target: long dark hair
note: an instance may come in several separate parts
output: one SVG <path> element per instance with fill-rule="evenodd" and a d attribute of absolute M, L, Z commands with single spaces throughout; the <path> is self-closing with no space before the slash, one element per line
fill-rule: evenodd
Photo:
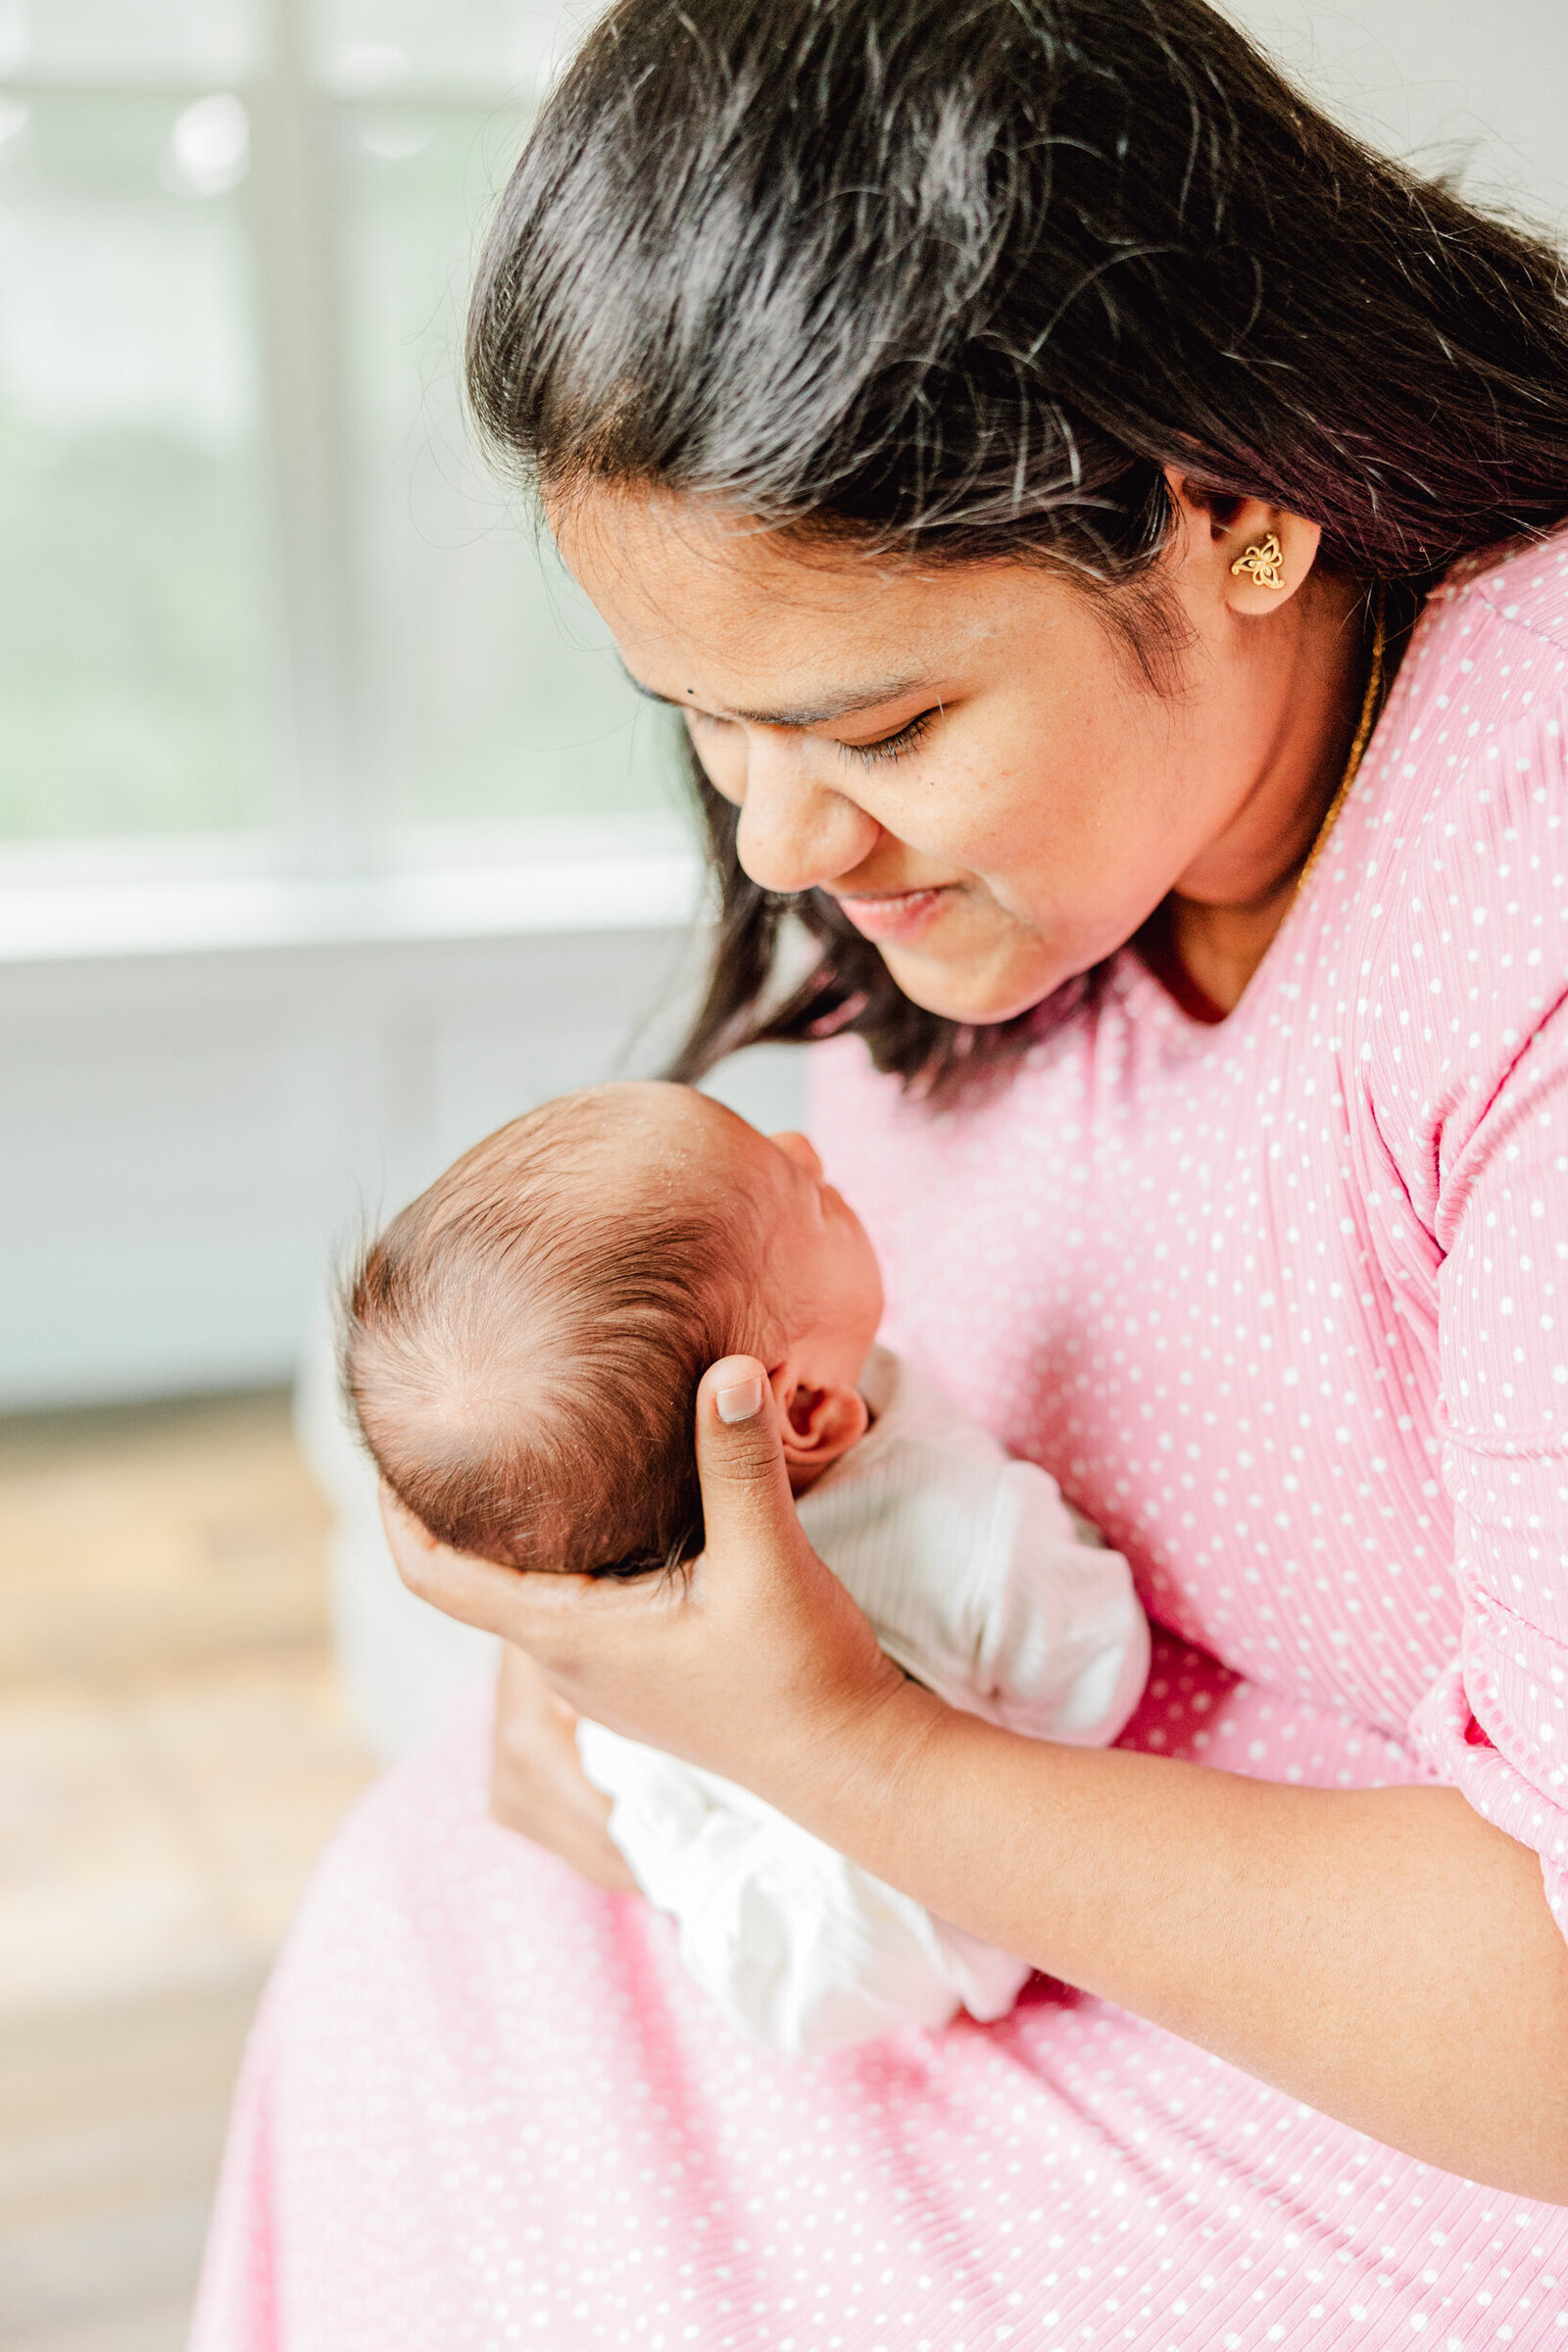
<path fill-rule="evenodd" d="M 541 115 L 492 223 L 469 315 L 467 373 L 472 410 L 490 443 L 554 497 L 595 480 L 719 500 L 782 531 L 933 561 L 1044 560 L 1069 567 L 1156 686 L 1171 650 L 1169 609 L 1154 568 L 1172 517 L 1162 467 L 1173 461 L 1215 501 L 1253 495 L 1322 524 L 1321 562 L 1414 603 L 1434 578 L 1465 553 L 1550 528 L 1568 510 L 1568 317 L 1562 264 L 1551 248 L 1370 151 L 1319 114 L 1204 0 L 621 0 L 598 25 Z M 740 1043 L 855 1029 L 881 1067 L 939 1097 L 1007 1063 L 1066 1000 L 993 1027 L 965 1028 L 909 1004 L 875 953 L 820 892 L 782 903 L 749 881 L 735 857 L 735 814 L 693 768 L 722 900 L 710 988 L 675 1074 L 690 1078 Z M 796 913 L 821 952 L 808 979 L 782 1006 L 767 1004 L 784 913 Z"/>

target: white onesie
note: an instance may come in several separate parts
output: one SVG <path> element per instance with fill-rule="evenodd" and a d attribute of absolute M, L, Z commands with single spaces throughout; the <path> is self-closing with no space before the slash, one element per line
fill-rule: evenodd
<path fill-rule="evenodd" d="M 878 1348 L 860 1383 L 875 1419 L 867 1435 L 798 1501 L 810 1542 L 871 1619 L 884 1651 L 953 1706 L 1027 1736 L 1085 1745 L 1109 1743 L 1132 1713 L 1148 1673 L 1150 1634 L 1126 1565 L 1064 1502 L 1054 1480 L 1037 1466 L 1014 1459 L 928 1380 Z M 936 1919 L 739 1787 L 584 1720 L 576 1736 L 587 1775 L 612 1801 L 610 1830 L 648 1899 L 676 1919 L 684 1963 L 739 2031 L 779 2051 L 820 2053 L 907 2026 L 941 2026 L 961 2006 L 982 2021 L 1004 2015 L 1030 1973 L 1028 1966 Z"/>

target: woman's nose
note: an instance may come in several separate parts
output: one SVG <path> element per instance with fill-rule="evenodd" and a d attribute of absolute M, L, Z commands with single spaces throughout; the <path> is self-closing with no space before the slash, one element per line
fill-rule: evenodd
<path fill-rule="evenodd" d="M 759 729 L 748 743 L 743 796 L 737 835 L 737 850 L 743 869 L 762 888 L 782 894 L 802 893 L 852 871 L 868 857 L 880 831 L 877 821 L 812 772 L 819 747 Z"/>

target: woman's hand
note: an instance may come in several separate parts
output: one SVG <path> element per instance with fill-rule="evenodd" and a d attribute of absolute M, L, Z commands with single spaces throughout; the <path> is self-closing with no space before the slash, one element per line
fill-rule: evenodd
<path fill-rule="evenodd" d="M 497 1699 L 491 1812 L 500 1822 L 559 1855 L 591 1883 L 608 1889 L 636 1891 L 636 1881 L 607 1829 L 611 1801 L 586 1779 L 575 1743 L 576 1713 L 557 1695 L 526 1653 L 507 1643 L 502 1650 Z"/>
<path fill-rule="evenodd" d="M 566 1708 L 784 1801 L 798 1791 L 801 1774 L 840 1777 L 891 1713 L 922 1698 L 880 1651 L 868 1622 L 810 1547 L 796 1513 L 779 1444 L 775 1402 L 762 1366 L 751 1357 L 731 1357 L 709 1369 L 698 1392 L 696 1435 L 708 1535 L 707 1549 L 687 1573 L 628 1582 L 503 1567 L 442 1547 L 388 1494 L 382 1498 L 388 1539 L 405 1584 L 445 1612 L 495 1633 L 529 1656 Z M 524 1798 L 514 1809 L 509 1794 L 506 1818 L 546 1823 L 542 1841 L 562 1849 L 550 1801 Z M 522 1731 L 522 1782 L 536 1776 L 538 1720 Z"/>

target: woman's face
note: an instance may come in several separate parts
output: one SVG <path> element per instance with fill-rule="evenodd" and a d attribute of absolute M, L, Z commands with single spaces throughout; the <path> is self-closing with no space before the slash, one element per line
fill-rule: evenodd
<path fill-rule="evenodd" d="M 1054 569 L 998 563 L 926 570 L 801 552 L 751 526 L 661 497 L 603 491 L 554 517 L 565 559 L 611 628 L 625 666 L 641 690 L 680 710 L 707 774 L 740 811 L 738 851 L 747 873 L 774 893 L 825 890 L 880 952 L 900 989 L 920 1006 L 959 1020 L 990 1022 L 1018 1013 L 1126 941 L 1173 888 L 1215 903 L 1246 904 L 1267 893 L 1309 842 L 1318 807 L 1297 728 L 1315 682 L 1332 725 L 1344 696 L 1344 658 L 1325 660 L 1304 598 L 1258 606 L 1259 589 L 1229 571 L 1236 533 L 1188 508 L 1169 562 L 1170 581 L 1190 637 L 1176 693 L 1155 694 L 1084 594 Z M 1317 533 L 1300 523 L 1293 537 L 1299 577 L 1309 569 Z"/>

